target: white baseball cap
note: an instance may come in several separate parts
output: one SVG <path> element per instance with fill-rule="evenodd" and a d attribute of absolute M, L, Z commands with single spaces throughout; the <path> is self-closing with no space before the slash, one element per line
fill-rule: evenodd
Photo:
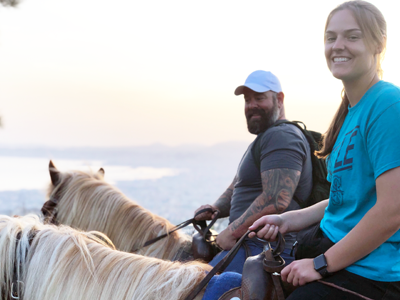
<path fill-rule="evenodd" d="M 239 95 L 243 94 L 244 87 L 246 87 L 256 92 L 261 93 L 268 91 L 272 91 L 277 93 L 282 92 L 281 85 L 278 78 L 272 73 L 268 71 L 258 70 L 250 74 L 247 78 L 244 85 L 237 87 L 235 91 L 235 95 Z"/>

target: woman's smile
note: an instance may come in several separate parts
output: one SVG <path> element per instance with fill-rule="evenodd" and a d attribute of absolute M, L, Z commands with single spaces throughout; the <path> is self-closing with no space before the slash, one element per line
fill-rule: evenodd
<path fill-rule="evenodd" d="M 334 63 L 340 63 L 347 62 L 352 59 L 348 57 L 333 57 L 332 59 Z"/>

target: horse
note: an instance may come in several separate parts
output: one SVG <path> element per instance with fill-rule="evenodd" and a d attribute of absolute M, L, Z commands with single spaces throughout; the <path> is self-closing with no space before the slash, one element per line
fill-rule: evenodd
<path fill-rule="evenodd" d="M 104 300 L 112 299 L 116 300 L 139 299 L 184 299 L 206 275 L 211 267 L 198 261 L 185 263 L 168 261 L 115 250 L 113 243 L 101 232 L 82 232 L 64 225 L 58 226 L 50 224 L 43 224 L 35 214 L 22 217 L 0 216 L 0 300 L 18 299 L 31 300 L 66 300 L 70 299 L 81 300 L 95 299 Z M 195 298 L 201 300 L 204 291 Z"/>
<path fill-rule="evenodd" d="M 81 230 L 88 231 L 96 230 L 106 234 L 112 241 L 118 250 L 169 260 L 185 260 L 190 259 L 191 247 L 191 237 L 178 230 L 170 234 L 165 238 L 149 246 L 142 248 L 145 242 L 170 231 L 175 226 L 165 219 L 152 213 L 127 197 L 116 188 L 104 181 L 104 169 L 101 168 L 98 172 L 84 172 L 80 171 L 60 172 L 50 160 L 49 167 L 51 182 L 48 192 L 49 201 L 45 203 L 42 209 L 43 214 L 49 219 Z"/>

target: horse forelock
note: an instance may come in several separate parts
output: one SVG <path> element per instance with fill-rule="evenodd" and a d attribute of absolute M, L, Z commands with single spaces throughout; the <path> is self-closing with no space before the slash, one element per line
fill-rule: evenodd
<path fill-rule="evenodd" d="M 98 173 L 87 173 L 79 171 L 61 173 L 61 181 L 54 189 L 50 188 L 49 196 L 57 199 L 57 222 L 87 231 L 96 230 L 105 233 L 113 242 L 119 250 L 130 252 L 143 246 L 145 242 L 169 231 L 174 225 L 167 220 L 148 211 L 124 195 L 116 188 L 104 181 Z M 180 247 L 189 240 L 188 236 L 178 232 L 174 232 L 169 237 L 139 251 L 140 254 L 167 259 L 172 259 Z"/>
<path fill-rule="evenodd" d="M 13 277 L 12 268 L 18 256 L 26 256 L 23 252 L 15 254 L 15 238 L 20 232 L 20 246 L 27 249 L 27 258 L 22 263 L 23 276 L 19 278 L 24 282 L 24 292 L 23 299 L 27 300 L 74 299 L 78 300 L 91 299 L 113 299 L 117 300 L 128 299 L 182 299 L 190 293 L 199 281 L 203 279 L 210 266 L 194 262 L 186 264 L 171 262 L 113 250 L 102 243 L 93 240 L 93 236 L 104 238 L 101 233 L 87 233 L 78 231 L 66 226 L 57 227 L 52 225 L 44 225 L 40 223 L 39 219 L 23 217 L 22 221 L 7 217 L 0 217 L 0 262 L 2 269 L 0 285 L 6 296 L 10 291 L 10 281 Z M 29 237 L 33 229 L 37 234 L 29 247 Z"/>

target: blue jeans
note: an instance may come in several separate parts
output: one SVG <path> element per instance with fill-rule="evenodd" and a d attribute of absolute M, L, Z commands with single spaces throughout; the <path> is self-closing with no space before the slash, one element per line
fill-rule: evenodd
<path fill-rule="evenodd" d="M 223 272 L 234 272 L 242 274 L 244 265 L 246 258 L 246 253 L 245 249 L 242 245 L 236 255 L 228 266 Z M 254 241 L 254 240 L 249 239 L 245 241 L 251 253 L 251 257 L 259 254 L 263 251 L 263 244 Z M 224 250 L 214 257 L 214 258 L 209 264 L 213 267 L 221 261 L 229 251 Z M 285 249 L 281 255 L 281 256 L 285 261 L 287 265 L 291 263 L 294 259 L 294 257 L 290 256 L 290 249 Z M 272 248 L 274 248 L 274 244 L 271 242 Z"/>
<path fill-rule="evenodd" d="M 223 294 L 231 289 L 236 287 L 240 287 L 241 285 L 242 276 L 240 274 L 231 272 L 225 272 L 222 274 L 213 276 L 206 288 L 206 290 L 202 300 L 216 300 L 220 298 Z"/>

